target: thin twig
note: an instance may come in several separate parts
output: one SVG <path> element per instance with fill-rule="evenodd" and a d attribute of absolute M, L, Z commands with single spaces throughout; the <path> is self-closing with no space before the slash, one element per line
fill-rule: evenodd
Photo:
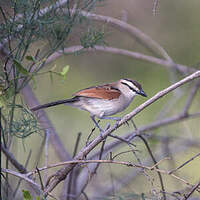
<path fill-rule="evenodd" d="M 1 168 L 2 172 L 10 174 L 22 179 L 31 184 L 34 186 L 36 186 L 36 187 L 40 192 L 40 186 L 32 180 L 29 178 L 28 177 L 26 174 L 22 174 L 11 170 L 9 169 Z"/>
<path fill-rule="evenodd" d="M 144 169 L 152 171 L 153 170 L 157 172 L 158 172 L 169 175 L 182 182 L 189 186 L 194 186 L 187 181 L 182 178 L 179 177 L 173 174 L 169 174 L 171 173 L 168 171 L 157 168 L 158 164 L 156 162 L 156 164 L 152 166 L 148 166 L 137 164 L 133 164 L 135 163 L 121 161 L 107 160 L 72 160 L 74 161 L 70 161 L 62 162 L 54 164 L 40 168 L 37 169 L 40 171 L 46 170 L 48 169 L 65 165 L 76 164 L 82 164 L 97 163 L 112 164 L 123 165 L 128 167 L 132 167 Z M 26 177 L 28 177 L 38 172 L 37 171 L 37 170 L 30 172 L 26 174 Z M 54 174 L 48 178 L 50 179 L 49 181 L 54 177 L 57 175 L 55 174 Z M 161 159 L 163 160 L 159 161 L 159 164 L 165 160 L 167 159 L 167 158 L 165 159 Z"/>
<path fill-rule="evenodd" d="M 92 129 L 90 133 L 87 138 L 86 143 L 86 147 L 90 142 L 89 141 L 92 135 L 96 128 L 96 126 L 93 128 Z M 100 120 L 98 120 L 97 122 L 99 125 L 100 121 Z"/>
<path fill-rule="evenodd" d="M 130 141 L 116 135 L 110 134 L 109 135 L 109 136 L 117 139 L 129 145 L 133 145 L 131 146 L 136 147 L 136 145 L 130 142 Z"/>
<path fill-rule="evenodd" d="M 158 54 L 160 55 L 167 60 L 173 62 L 171 58 L 162 46 L 161 46 L 155 41 L 143 32 L 137 28 L 123 21 L 107 16 L 98 15 L 91 13 L 86 12 L 84 11 L 80 11 L 80 14 L 85 17 L 90 19 L 106 23 L 107 24 L 114 27 L 126 32 L 131 35 L 134 39 L 136 38 L 141 44 L 151 50 L 154 54 Z"/>
<path fill-rule="evenodd" d="M 124 165 L 130 167 L 135 167 L 142 168 L 150 170 L 154 169 L 155 168 L 145 166 L 131 163 L 129 162 L 120 161 L 108 160 L 74 160 L 70 161 L 61 162 L 53 164 L 52 164 L 48 166 L 45 166 L 41 168 L 38 168 L 38 170 L 41 171 L 57 167 L 65 165 L 74 164 L 83 164 L 83 165 L 91 163 L 111 163 L 115 164 Z M 29 172 L 25 175 L 28 177 L 29 177 L 38 172 L 37 170 L 33 170 L 35 171 Z M 51 179 L 53 176 L 52 174 L 52 176 Z"/>
<path fill-rule="evenodd" d="M 122 55 L 130 57 L 136 59 L 145 61 L 156 64 L 165 66 L 166 68 L 170 69 L 175 67 L 177 69 L 181 72 L 185 74 L 186 74 L 189 72 L 195 72 L 196 70 L 194 68 L 178 64 L 172 64 L 172 62 L 167 60 L 161 59 L 156 57 L 150 56 L 137 52 L 130 51 L 128 50 L 111 47 L 105 46 L 101 46 L 95 45 L 94 48 L 89 48 L 85 49 L 81 46 L 77 45 L 76 46 L 72 46 L 56 52 L 49 56 L 45 63 L 49 63 L 58 58 L 64 54 L 71 54 L 77 52 L 93 52 L 100 51 L 109 53 L 117 55 Z"/>
<path fill-rule="evenodd" d="M 184 196 L 181 200 L 187 200 L 194 192 L 200 185 L 200 182 L 199 182 L 195 185 L 194 185 L 189 193 L 185 195 Z"/>
<path fill-rule="evenodd" d="M 75 158 L 75 160 L 79 160 L 82 159 L 93 149 L 101 142 L 102 142 L 104 138 L 105 138 L 123 124 L 127 121 L 129 120 L 137 114 L 153 103 L 159 99 L 172 91 L 188 82 L 200 77 L 200 71 L 198 71 L 190 75 L 176 83 L 163 90 L 159 92 L 151 98 L 144 103 L 139 106 L 134 110 L 130 113 L 124 116 L 120 122 L 107 130 L 95 139 L 86 147 L 79 152 Z M 65 179 L 69 172 L 77 165 L 72 163 L 66 167 L 61 169 L 55 178 L 54 176 L 53 178 L 49 184 L 45 189 L 45 196 L 49 195 L 48 194 L 48 192 L 50 192 L 64 179 Z"/>
<path fill-rule="evenodd" d="M 83 171 L 81 176 L 81 180 L 78 181 L 81 182 L 81 186 L 80 184 L 77 191 L 77 193 L 76 197 L 78 197 L 82 194 L 89 183 L 96 173 L 100 165 L 100 163 L 95 164 L 97 165 L 90 165 L 88 166 L 88 170 L 86 172 L 82 170 Z M 98 159 L 101 160 L 103 156 L 105 143 L 106 143 L 106 139 L 104 140 L 103 141 L 101 145 L 100 152 L 98 156 Z M 107 130 L 110 126 L 109 122 L 104 129 Z"/>
<path fill-rule="evenodd" d="M 27 173 L 27 171 L 25 167 L 20 163 L 19 163 L 11 152 L 6 148 L 5 148 L 2 144 L 1 149 L 5 155 L 12 164 L 19 172 L 23 174 Z"/>
<path fill-rule="evenodd" d="M 138 134 L 137 136 L 143 141 L 147 149 L 149 154 L 153 161 L 154 165 L 153 168 L 154 166 L 157 170 L 158 168 L 159 170 L 158 163 L 155 158 L 151 150 L 150 146 L 149 146 L 147 141 L 142 135 Z M 160 183 L 163 193 L 162 192 L 163 196 L 163 199 L 166 200 L 165 188 L 164 185 L 162 177 L 160 172 L 158 170 L 157 172 L 159 179 Z"/>
<path fill-rule="evenodd" d="M 32 150 L 30 150 L 26 160 L 25 167 L 26 169 L 28 165 L 28 163 L 29 163 L 32 152 Z M 13 198 L 15 198 L 15 194 L 16 195 L 21 183 L 22 179 L 20 179 L 17 185 L 15 191 L 14 189 Z"/>
<path fill-rule="evenodd" d="M 180 169 L 192 161 L 199 156 L 200 156 L 200 152 L 194 156 L 182 164 L 176 168 L 170 171 L 169 174 L 171 174 Z"/>
<path fill-rule="evenodd" d="M 148 125 L 140 127 L 137 129 L 140 131 L 140 135 L 141 134 L 147 131 L 153 130 L 157 128 L 161 127 L 175 123 L 180 122 L 184 120 L 193 118 L 194 117 L 200 117 L 200 112 L 198 113 L 190 114 L 183 116 L 181 115 L 183 114 L 176 115 L 172 117 L 167 118 L 162 120 L 158 120 Z M 116 141 L 111 142 L 105 146 L 104 151 L 104 153 L 106 153 L 112 149 L 116 148 L 118 146 L 123 143 L 119 140 L 114 140 Z M 126 134 L 122 137 L 121 138 L 125 140 L 131 141 L 136 135 L 138 133 L 134 132 L 132 132 L 127 134 Z M 99 151 L 96 152 L 87 159 L 94 159 L 98 154 L 99 156 Z"/>
<path fill-rule="evenodd" d="M 66 150 L 55 129 L 45 112 L 41 110 L 41 111 L 38 112 L 36 116 L 37 117 L 41 127 L 42 127 L 43 130 L 48 129 L 50 137 L 51 138 L 49 138 L 52 145 L 53 146 L 58 157 L 61 161 L 70 160 L 71 158 L 70 154 Z M 24 88 L 23 88 L 21 92 L 28 106 L 29 107 L 33 107 L 34 105 L 38 105 L 39 103 L 30 86 L 28 85 Z"/>
<path fill-rule="evenodd" d="M 44 186 L 40 172 L 37 166 L 36 169 L 36 170 L 38 174 L 40 182 L 41 188 L 43 190 L 44 190 Z"/>
<path fill-rule="evenodd" d="M 126 150 L 128 151 L 123 151 L 119 153 L 115 154 L 117 155 L 112 156 L 112 160 L 113 160 L 117 157 L 123 154 L 128 153 L 135 151 L 138 151 L 136 150 Z"/>
<path fill-rule="evenodd" d="M 185 115 L 187 114 L 190 107 L 192 103 L 193 99 L 194 99 L 199 87 L 200 87 L 200 81 L 196 81 L 196 82 L 192 89 L 191 90 L 191 91 L 188 96 L 185 106 L 182 112 L 184 116 Z"/>
<path fill-rule="evenodd" d="M 47 130 L 49 129 L 45 130 L 45 165 L 48 166 L 48 153 L 49 139 L 50 135 L 49 137 L 49 130 Z M 47 178 L 48 174 L 46 171 L 44 174 L 44 182 L 46 183 Z"/>
<path fill-rule="evenodd" d="M 69 200 L 70 200 L 71 195 L 74 195 L 74 190 L 73 192 L 70 190 L 74 189 L 75 191 L 75 187 L 72 186 L 75 186 L 75 183 L 74 183 L 76 179 L 75 177 L 74 179 L 74 169 L 73 169 L 70 174 L 69 177 L 67 192 L 67 197 L 64 199 Z M 79 131 L 76 141 L 74 149 L 73 156 L 74 158 L 77 152 L 80 141 L 81 135 L 81 134 Z"/>

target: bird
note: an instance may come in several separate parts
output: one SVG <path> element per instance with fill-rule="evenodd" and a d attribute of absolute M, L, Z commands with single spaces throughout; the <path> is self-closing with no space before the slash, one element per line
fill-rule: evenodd
<path fill-rule="evenodd" d="M 63 104 L 78 108 L 82 110 L 88 111 L 92 120 L 102 133 L 102 130 L 95 119 L 95 117 L 102 119 L 109 119 L 118 121 L 122 118 L 118 117 L 111 117 L 111 116 L 120 112 L 126 109 L 133 100 L 135 96 L 140 95 L 144 97 L 147 97 L 146 93 L 143 90 L 141 84 L 134 80 L 125 78 L 112 83 L 89 87 L 84 89 L 80 90 L 72 95 L 73 97 L 69 99 L 60 100 L 41 105 L 31 108 L 31 111 L 35 111 L 46 108 L 58 105 Z"/>

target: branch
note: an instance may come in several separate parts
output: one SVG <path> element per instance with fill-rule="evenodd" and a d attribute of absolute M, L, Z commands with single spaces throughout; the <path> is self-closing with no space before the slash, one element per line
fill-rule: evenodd
<path fill-rule="evenodd" d="M 186 102 L 185 106 L 183 110 L 183 115 L 187 114 L 190 107 L 195 96 L 197 92 L 199 87 L 200 87 L 200 81 L 197 81 L 194 86 L 191 90 L 191 91 Z"/>
<path fill-rule="evenodd" d="M 195 185 L 194 185 L 189 193 L 185 195 L 184 196 L 181 200 L 187 200 L 194 192 L 200 185 L 200 182 L 199 182 Z"/>
<path fill-rule="evenodd" d="M 194 160 L 196 158 L 200 156 L 200 152 L 194 156 L 182 164 L 176 168 L 172 170 L 171 170 L 169 174 L 173 173 L 186 165 L 190 162 Z"/>
<path fill-rule="evenodd" d="M 182 85 L 183 85 L 188 82 L 200 77 L 200 71 L 197 71 L 176 83 L 165 89 L 159 92 L 151 98 L 144 103 L 142 104 L 130 113 L 124 116 L 120 122 L 107 130 L 100 136 L 100 135 L 95 139 L 86 147 L 81 150 L 74 159 L 75 160 L 80 160 L 82 159 L 93 149 L 101 142 L 111 133 L 121 126 L 123 124 L 150 105 L 159 99 Z M 70 171 L 74 168 L 76 164 L 70 164 L 60 170 L 59 170 L 49 183 L 45 189 L 44 193 L 46 197 L 50 191 L 51 192 L 60 182 L 64 180 Z"/>
<path fill-rule="evenodd" d="M 159 54 L 164 58 L 172 63 L 173 63 L 172 59 L 171 58 L 167 53 L 162 46 L 161 46 L 151 38 L 147 35 L 137 28 L 125 22 L 112 17 L 99 15 L 94 14 L 83 11 L 80 11 L 80 15 L 81 15 L 90 19 L 106 23 L 107 24 L 117 28 L 122 31 L 124 31 L 131 35 L 132 37 L 138 41 L 143 45 L 148 48 L 152 51 L 157 54 Z M 73 9 L 72 12 L 74 12 Z"/>
<path fill-rule="evenodd" d="M 10 174 L 15 176 L 19 178 L 24 180 L 29 183 L 33 186 L 34 186 L 35 189 L 41 193 L 41 191 L 40 186 L 31 179 L 26 176 L 28 175 L 24 175 L 20 173 L 13 171 L 9 169 L 1 168 L 2 172 Z"/>
<path fill-rule="evenodd" d="M 40 12 L 38 12 L 38 17 L 39 17 L 43 16 L 49 12 L 51 12 L 51 11 L 63 6 L 65 4 L 69 1 L 67 0 L 59 0 L 56 2 L 54 3 L 56 4 L 48 6 L 40 10 Z M 9 54 L 10 53 L 6 51 L 5 46 L 8 42 L 8 39 L 7 38 L 3 38 L 0 44 L 0 53 L 1 51 L 5 53 L 5 54 Z M 22 15 L 24 14 L 19 14 L 15 17 L 15 21 L 14 22 L 11 18 L 10 21 L 12 21 L 13 23 L 17 20 L 25 16 Z M 20 31 L 23 27 L 22 25 L 18 25 L 17 30 Z M 37 19 L 36 16 L 35 19 Z M 12 37 L 14 37 L 13 35 Z M 12 39 L 11 37 L 10 39 Z"/>
<path fill-rule="evenodd" d="M 45 167 L 39 168 L 32 172 L 27 173 L 26 176 L 26 177 L 31 176 L 34 174 L 39 173 L 39 171 L 41 171 L 52 168 L 65 165 L 74 164 L 83 164 L 83 165 L 91 163 L 97 163 L 108 164 L 112 164 L 123 165 L 123 166 L 139 168 L 152 171 L 153 170 L 160 173 L 169 175 L 182 182 L 186 184 L 187 185 L 192 186 L 192 184 L 191 184 L 182 178 L 179 177 L 173 174 L 170 174 L 170 171 L 159 169 L 158 166 L 160 164 L 164 161 L 170 159 L 167 157 L 163 159 L 156 163 L 152 166 L 147 166 L 139 164 L 135 164 L 130 162 L 121 161 L 107 160 L 77 160 L 62 162 L 50 165 Z M 53 175 L 52 177 L 54 177 Z"/>
<path fill-rule="evenodd" d="M 27 173 L 27 171 L 25 167 L 17 161 L 12 153 L 6 148 L 2 145 L 1 147 L 3 152 L 8 159 L 12 164 L 20 173 L 25 174 Z"/>
<path fill-rule="evenodd" d="M 137 28 L 123 21 L 107 16 L 98 15 L 83 11 L 84 10 L 79 10 L 79 14 L 83 16 L 92 20 L 100 21 L 117 28 L 122 31 L 124 31 L 131 35 L 134 39 L 136 39 L 143 45 L 155 53 L 160 55 L 167 60 L 173 62 L 169 55 L 167 53 L 163 48 L 162 46 L 161 46 L 151 38 L 147 35 Z M 41 9 L 38 16 L 42 16 L 49 12 L 62 6 L 67 3 L 68 0 L 59 0 L 59 1 L 55 3 L 55 5 L 47 7 Z M 7 38 L 4 38 L 0 44 L 0 51 L 5 50 L 4 45 L 8 42 Z M 70 9 L 71 13 L 74 13 L 78 11 L 75 9 Z M 18 19 L 23 17 L 24 16 L 19 14 L 15 19 Z M 18 25 L 18 30 L 22 29 L 22 25 Z M 66 8 L 67 12 L 69 12 L 68 8 L 67 10 Z"/>
<path fill-rule="evenodd" d="M 188 74 L 190 72 L 194 72 L 197 70 L 194 68 L 183 65 L 173 63 L 170 61 L 158 58 L 151 56 L 145 55 L 141 53 L 130 51 L 128 50 L 111 47 L 105 46 L 99 46 L 97 45 L 93 47 L 95 48 L 89 48 L 85 49 L 81 46 L 77 45 L 68 48 L 64 48 L 64 50 L 61 50 L 54 53 L 50 56 L 48 58 L 45 63 L 49 63 L 56 59 L 64 54 L 71 54 L 79 51 L 84 52 L 92 52 L 99 51 L 111 53 L 117 55 L 122 55 L 126 56 L 139 60 L 141 60 L 156 64 L 165 66 L 166 68 L 170 69 L 174 67 L 184 74 Z"/>
<path fill-rule="evenodd" d="M 151 98 L 144 103 L 142 104 L 130 113 L 128 114 L 124 117 L 122 119 L 119 123 L 119 127 L 120 126 L 124 123 L 129 120 L 144 109 L 145 108 L 153 103 L 167 94 L 179 87 L 195 79 L 200 77 L 200 70 L 199 70 L 176 83 L 165 89 L 159 92 Z"/>
<path fill-rule="evenodd" d="M 83 164 L 83 165 L 91 163 L 102 163 L 107 164 L 105 163 L 111 164 L 109 163 L 114 164 L 123 165 L 129 167 L 134 167 L 146 169 L 151 170 L 155 169 L 158 170 L 160 169 L 156 168 L 158 164 L 159 164 L 163 161 L 168 159 L 170 158 L 166 158 L 164 159 L 163 159 L 157 163 L 154 163 L 154 165 L 150 167 L 138 164 L 133 164 L 135 163 L 121 161 L 107 160 L 76 160 L 61 162 L 53 164 L 40 168 L 37 169 L 31 172 L 29 172 L 25 175 L 28 177 L 33 175 L 37 173 L 39 172 L 37 171 L 42 171 L 53 168 L 65 165 L 74 164 Z"/>
<path fill-rule="evenodd" d="M 121 176 L 119 176 L 117 181 L 114 183 L 115 187 L 115 192 L 121 191 L 121 189 L 125 188 L 135 179 L 136 179 L 138 174 L 136 170 L 134 169 L 132 170 L 131 170 Z M 173 144 L 171 147 L 171 151 L 174 153 L 184 152 L 187 150 L 185 149 L 190 149 L 196 145 L 197 145 L 196 148 L 199 148 L 199 145 L 195 144 L 197 143 L 197 141 L 193 142 L 195 141 L 189 140 L 187 138 L 186 142 L 182 142 L 178 144 L 178 149 L 177 147 L 177 143 Z M 95 193 L 95 197 L 100 196 L 100 197 L 105 196 L 112 194 L 113 190 L 113 189 L 112 185 L 108 182 L 104 183 L 104 186 L 106 183 L 107 187 L 101 187 L 99 183 L 98 185 L 94 187 L 97 188 L 97 192 Z M 162 156 L 160 151 L 160 147 L 158 147 L 155 154 L 155 158 L 156 156 L 160 161 L 156 162 L 158 163 L 159 165 L 161 160 L 162 161 L 163 161 Z M 148 166 L 152 159 L 147 157 L 145 157 L 145 158 L 144 162 L 143 160 L 143 165 Z M 95 198 L 92 195 L 91 199 Z M 91 155 L 89 159 L 91 159 L 92 156 Z M 172 140 L 174 141 L 173 138 Z M 114 143 L 113 141 L 112 143 Z"/>
<path fill-rule="evenodd" d="M 42 127 L 42 129 L 48 129 L 50 138 L 49 138 L 51 143 L 53 146 L 60 160 L 65 161 L 65 160 L 69 160 L 72 158 L 66 150 L 64 146 L 56 132 L 56 131 L 53 126 L 47 115 L 44 111 L 43 112 L 42 110 L 38 112 L 36 117 L 37 117 L 39 122 Z M 26 103 L 27 103 L 28 107 L 32 107 L 35 105 L 39 104 L 39 103 L 32 90 L 30 86 L 28 85 L 24 88 L 23 88 L 21 92 L 24 98 Z"/>
<path fill-rule="evenodd" d="M 200 111 L 199 113 L 184 115 L 180 114 L 176 116 L 170 117 L 163 120 L 159 120 L 148 125 L 138 128 L 138 131 L 141 133 L 148 131 L 153 130 L 162 126 L 165 126 L 174 123 L 178 122 L 195 117 L 200 117 Z M 120 140 L 116 140 L 112 142 L 109 143 L 111 144 L 106 145 L 104 149 L 104 154 L 105 154 L 111 150 L 109 149 L 112 149 L 116 147 L 122 143 Z M 128 140 L 130 142 L 136 135 L 136 131 L 129 133 L 123 136 L 122 139 L 124 140 Z M 99 150 L 89 157 L 89 159 L 92 159 L 99 155 Z"/>
<path fill-rule="evenodd" d="M 139 131 L 137 136 L 144 142 L 144 143 L 147 149 L 150 156 L 151 157 L 154 164 L 155 165 L 151 168 L 154 168 L 159 169 L 158 165 L 160 162 L 161 161 L 157 162 L 156 160 L 147 141 L 142 135 L 141 136 Z M 163 194 L 163 199 L 166 200 L 166 197 L 164 184 L 163 179 L 160 172 L 158 171 L 157 171 L 161 187 Z M 136 130 L 137 132 L 137 129 Z"/>

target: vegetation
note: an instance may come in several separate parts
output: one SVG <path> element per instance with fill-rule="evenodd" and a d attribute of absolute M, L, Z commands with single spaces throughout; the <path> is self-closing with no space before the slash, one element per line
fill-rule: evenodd
<path fill-rule="evenodd" d="M 193 196 L 199 195 L 200 186 L 199 175 L 193 164 L 200 155 L 199 148 L 198 121 L 200 116 L 199 105 L 200 72 L 197 65 L 189 66 L 176 63 L 163 47 L 149 36 L 136 27 L 127 22 L 128 14 L 124 12 L 121 20 L 108 16 L 93 13 L 102 13 L 107 6 L 107 1 L 97 0 L 60 0 L 56 1 L 48 0 L 11 0 L 0 2 L 0 57 L 0 117 L 2 160 L 1 167 L 1 198 L 6 200 L 13 199 L 35 200 L 50 199 L 153 199 L 175 199 L 186 200 Z M 98 135 L 98 131 L 91 127 L 91 123 L 85 120 L 81 122 L 85 115 L 73 114 L 63 109 L 56 112 L 46 111 L 31 112 L 31 108 L 39 104 L 38 96 L 44 96 L 46 92 L 51 102 L 50 94 L 54 92 L 57 99 L 61 99 L 58 93 L 67 89 L 55 82 L 66 83 L 68 90 L 78 83 L 83 87 L 79 79 L 83 77 L 85 70 L 89 74 L 95 71 L 90 80 L 94 82 L 102 77 L 115 77 L 132 74 L 133 70 L 128 67 L 133 65 L 133 61 L 140 66 L 146 64 L 152 69 L 148 70 L 144 69 L 140 71 L 135 68 L 133 72 L 143 79 L 149 80 L 149 87 L 154 83 L 148 100 L 133 110 L 129 110 L 129 114 L 124 115 L 116 127 L 111 124 L 105 126 L 105 131 L 102 136 Z M 94 51 L 98 57 L 90 69 L 87 65 L 83 71 L 75 71 L 76 59 L 81 57 L 86 56 L 87 63 L 93 59 Z M 103 62 L 108 62 L 99 52 L 105 53 L 105 58 L 108 54 L 115 55 L 117 62 L 104 73 Z M 126 32 L 131 37 L 130 41 L 137 41 L 134 50 L 131 46 L 124 48 L 122 42 L 126 40 Z M 64 55 L 73 55 L 75 59 L 72 63 L 69 57 L 66 64 L 61 64 L 60 57 Z M 154 0 L 152 15 L 158 18 L 159 2 Z M 74 136 L 68 134 L 68 139 L 63 140 L 65 132 L 73 133 L 77 130 L 81 132 Z M 166 69 L 158 74 L 154 65 L 162 66 Z M 49 83 L 48 77 L 51 81 L 50 91 L 45 92 L 43 86 L 47 87 Z M 68 78 L 73 70 L 76 75 L 69 82 Z M 121 35 L 120 40 L 116 40 L 115 35 L 119 30 Z M 191 170 L 195 170 L 195 175 L 188 175 Z M 124 60 L 126 60 L 128 68 L 124 68 Z M 36 95 L 38 89 L 43 94 Z M 149 125 L 144 125 L 147 120 Z M 82 132 L 88 133 L 83 136 Z M 118 134 L 118 130 L 123 133 Z"/>

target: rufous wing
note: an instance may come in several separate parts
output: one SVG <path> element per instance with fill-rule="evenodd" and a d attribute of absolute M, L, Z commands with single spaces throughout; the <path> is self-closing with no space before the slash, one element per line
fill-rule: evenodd
<path fill-rule="evenodd" d="M 102 85 L 104 86 L 99 86 L 88 88 L 81 90 L 73 95 L 77 96 L 81 96 L 85 97 L 96 98 L 110 100 L 115 99 L 119 97 L 121 93 L 120 90 L 117 89 L 109 85 Z"/>

